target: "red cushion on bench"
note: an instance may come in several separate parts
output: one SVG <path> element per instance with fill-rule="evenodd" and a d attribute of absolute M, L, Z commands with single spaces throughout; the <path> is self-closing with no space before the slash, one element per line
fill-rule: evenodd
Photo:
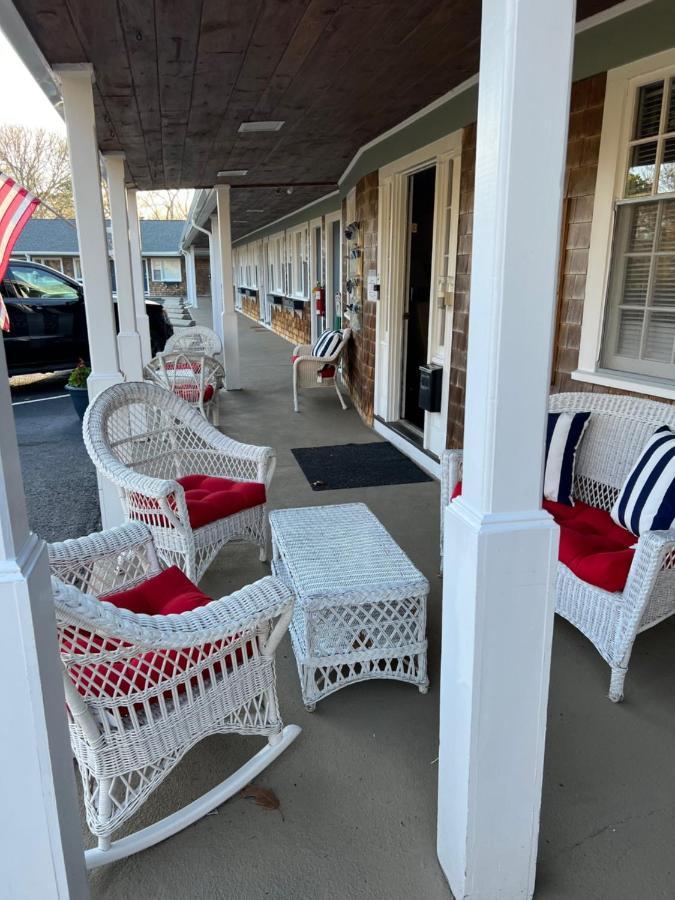
<path fill-rule="evenodd" d="M 255 507 L 265 503 L 266 499 L 265 485 L 257 482 L 246 482 L 212 476 L 193 474 L 177 479 L 184 489 L 190 523 L 193 528 L 198 528 L 246 509 Z"/>
<path fill-rule="evenodd" d="M 614 523 L 608 512 L 588 505 L 578 500 L 573 507 L 552 501 L 543 500 L 543 508 L 549 512 L 560 527 L 559 560 L 571 570 L 582 581 L 613 593 L 624 589 L 635 552 L 632 548 L 636 540 L 634 535 Z M 462 485 L 461 480 L 453 490 L 451 499 L 461 495 Z"/>

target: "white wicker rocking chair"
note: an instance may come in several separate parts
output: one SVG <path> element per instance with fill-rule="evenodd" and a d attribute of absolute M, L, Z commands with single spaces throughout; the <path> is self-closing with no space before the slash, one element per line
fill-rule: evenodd
<path fill-rule="evenodd" d="M 611 668 L 609 698 L 616 703 L 623 700 L 625 678 L 635 638 L 641 632 L 657 624 L 675 613 L 675 530 L 647 532 L 636 539 L 636 549 L 624 591 L 612 593 L 581 580 L 564 564 L 558 563 L 556 598 L 556 612 L 568 620 L 590 640 Z M 609 512 L 629 472 L 649 438 L 660 424 L 675 427 L 675 406 L 630 397 L 596 393 L 574 392 L 551 395 L 549 408 L 551 412 L 591 411 L 591 418 L 576 456 L 574 498 Z M 448 450 L 443 454 L 441 462 L 441 557 L 442 553 L 443 512 L 462 473 L 462 450 Z"/>
<path fill-rule="evenodd" d="M 177 330 L 167 339 L 164 349 L 165 353 L 180 351 L 191 353 L 205 354 L 212 357 L 220 355 L 222 351 L 222 346 L 218 333 L 204 326 L 195 325 Z"/>
<path fill-rule="evenodd" d="M 190 475 L 212 476 L 263 485 L 268 491 L 276 463 L 275 451 L 269 447 L 242 444 L 219 432 L 181 398 L 157 385 L 138 382 L 128 382 L 112 386 L 97 396 L 87 409 L 83 423 L 84 443 L 98 471 L 118 487 L 127 520 L 141 521 L 150 528 L 158 555 L 168 565 L 178 565 L 191 580 L 198 582 L 218 552 L 227 542 L 235 540 L 251 542 L 259 546 L 261 561 L 267 558 L 268 528 L 266 503 L 262 502 L 198 527 L 192 527 L 184 488 L 177 480 Z"/>
<path fill-rule="evenodd" d="M 347 328 L 342 331 L 342 339 L 333 354 L 329 357 L 317 357 L 312 355 L 312 345 L 297 345 L 293 351 L 293 385 L 294 407 L 295 412 L 299 412 L 299 401 L 298 390 L 303 389 L 308 389 L 324 387 L 334 387 L 343 411 L 347 408 L 338 386 L 338 368 L 342 354 L 351 334 L 351 329 Z M 320 374 L 327 365 L 333 368 L 333 376 Z"/>
<path fill-rule="evenodd" d="M 199 409 L 203 416 L 217 426 L 218 422 L 218 404 L 219 392 L 224 384 L 224 368 L 214 357 L 201 353 L 182 351 L 168 352 L 164 351 L 153 358 L 145 367 L 144 374 L 146 379 L 174 393 L 191 405 Z"/>
<path fill-rule="evenodd" d="M 86 851 L 86 866 L 91 869 L 138 852 L 178 832 L 233 796 L 271 763 L 300 734 L 299 726 L 282 724 L 276 695 L 275 650 L 288 625 L 294 605 L 290 591 L 278 580 L 267 577 L 228 596 L 179 615 L 140 615 L 102 601 L 113 593 L 135 587 L 161 570 L 149 530 L 137 523 L 49 546 L 60 654 L 63 666 L 71 746 L 80 771 L 88 828 L 98 840 L 98 847 Z M 148 798 L 191 747 L 206 736 L 218 733 L 267 736 L 268 744 L 219 785 L 180 810 L 143 829 L 111 843 L 111 837 Z"/>

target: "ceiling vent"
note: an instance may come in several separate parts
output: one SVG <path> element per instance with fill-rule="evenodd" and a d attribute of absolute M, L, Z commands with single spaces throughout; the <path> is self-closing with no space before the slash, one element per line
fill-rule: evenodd
<path fill-rule="evenodd" d="M 217 178 L 234 177 L 242 177 L 248 174 L 248 170 L 240 169 L 235 169 L 231 170 L 222 170 L 217 172 Z"/>
<path fill-rule="evenodd" d="M 280 121 L 256 121 L 242 122 L 238 129 L 239 133 L 250 133 L 277 132 L 284 126 L 284 121 Z"/>

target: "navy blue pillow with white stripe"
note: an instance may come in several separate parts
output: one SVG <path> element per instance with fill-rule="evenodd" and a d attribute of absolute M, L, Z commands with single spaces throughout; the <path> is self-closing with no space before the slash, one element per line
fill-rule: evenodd
<path fill-rule="evenodd" d="M 340 331 L 328 330 L 321 335 L 315 343 L 312 349 L 312 356 L 323 358 L 330 357 L 334 354 L 342 340 L 342 334 Z"/>
<path fill-rule="evenodd" d="M 570 506 L 574 505 L 572 494 L 574 478 L 574 468 L 577 449 L 589 420 L 591 412 L 580 412 L 576 413 L 563 412 L 559 413 L 549 413 L 546 442 L 546 461 L 544 479 L 544 498 Z"/>
<path fill-rule="evenodd" d="M 637 535 L 654 530 L 668 530 L 675 527 L 675 433 L 665 424 L 657 430 L 647 443 L 639 458 L 631 470 L 611 510 L 611 517 L 618 524 Z"/>

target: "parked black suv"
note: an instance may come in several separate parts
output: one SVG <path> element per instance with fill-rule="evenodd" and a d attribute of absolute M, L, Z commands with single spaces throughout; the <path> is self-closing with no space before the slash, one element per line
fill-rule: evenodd
<path fill-rule="evenodd" d="M 81 357 L 89 362 L 89 356 L 83 288 L 78 282 L 44 265 L 20 260 L 10 260 L 0 290 L 8 311 L 11 330 L 3 333 L 9 376 L 73 369 Z M 162 305 L 156 301 L 146 300 L 146 310 L 149 320 L 152 355 L 161 352 L 167 339 L 173 331 Z"/>

